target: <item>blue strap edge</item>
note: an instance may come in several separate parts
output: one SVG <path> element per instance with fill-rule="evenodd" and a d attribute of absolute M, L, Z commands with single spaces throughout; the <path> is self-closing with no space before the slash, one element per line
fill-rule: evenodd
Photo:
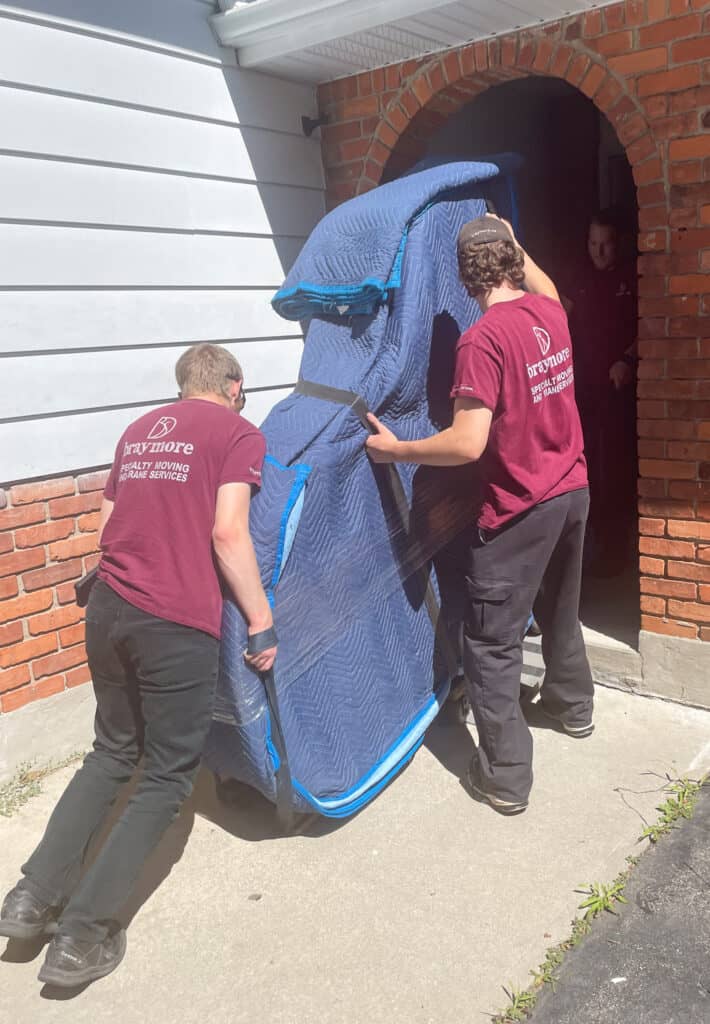
<path fill-rule="evenodd" d="M 338 796 L 325 799 L 318 798 L 296 779 L 292 777 L 292 787 L 301 797 L 323 816 L 335 818 L 349 817 L 372 800 L 411 759 L 423 741 L 426 730 L 439 712 L 448 696 L 451 683 L 448 679 L 436 692 L 431 699 L 372 768 L 349 790 Z M 275 772 L 279 772 L 280 760 L 272 742 L 270 714 L 267 710 L 266 735 L 266 746 Z M 395 752 L 406 743 L 408 744 L 400 758 L 381 777 L 379 774 Z"/>
<path fill-rule="evenodd" d="M 271 607 L 274 608 L 275 598 L 274 591 L 280 579 L 284 566 L 284 553 L 287 527 L 290 515 L 309 476 L 312 471 L 312 467 L 305 464 L 296 464 L 292 466 L 285 466 L 268 453 L 263 460 L 281 471 L 295 470 L 296 474 L 280 520 L 279 535 L 274 571 L 269 586 L 266 591 L 267 598 Z"/>
<path fill-rule="evenodd" d="M 320 285 L 308 282 L 300 282 L 288 289 L 284 288 L 279 289 L 273 297 L 272 302 L 283 301 L 301 292 L 310 292 L 317 295 L 348 296 L 357 297 L 365 287 L 381 292 L 386 287 L 386 283 L 379 278 L 367 277 L 357 284 L 351 285 Z"/>

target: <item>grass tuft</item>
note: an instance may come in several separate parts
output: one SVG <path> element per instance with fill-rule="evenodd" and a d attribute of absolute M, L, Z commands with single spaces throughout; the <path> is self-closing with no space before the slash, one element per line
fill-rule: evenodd
<path fill-rule="evenodd" d="M 657 822 L 647 827 L 640 836 L 640 840 L 647 838 L 654 844 L 658 842 L 659 838 L 670 833 L 676 826 L 679 821 L 692 817 L 700 790 L 707 781 L 707 776 L 695 782 L 684 777 L 672 783 L 667 789 L 670 795 L 665 802 L 657 806 L 660 816 Z"/>
<path fill-rule="evenodd" d="M 0 816 L 9 817 L 33 797 L 38 795 L 42 790 L 41 781 L 49 775 L 80 760 L 85 754 L 78 751 L 59 761 L 52 761 L 43 766 L 38 766 L 32 762 L 24 762 L 19 765 L 14 776 L 0 787 Z"/>
<path fill-rule="evenodd" d="M 605 912 L 616 914 L 616 904 L 627 904 L 623 891 L 633 870 L 641 858 L 630 854 L 626 859 L 628 867 L 609 884 L 593 882 L 574 890 L 586 897 L 578 908 L 585 911 L 582 918 L 575 917 L 572 923 L 570 936 L 555 946 L 548 948 L 542 965 L 530 972 L 534 979 L 528 989 L 503 988 L 509 1002 L 506 1008 L 491 1016 L 491 1024 L 517 1024 L 528 1019 L 544 986 L 549 985 L 554 993 L 559 977 L 558 973 L 567 952 L 577 947 L 591 930 L 593 921 Z M 710 777 L 706 776 L 697 781 L 682 778 L 671 782 L 665 790 L 669 795 L 667 800 L 656 809 L 661 813 L 658 822 L 646 828 L 640 839 L 649 838 L 653 844 L 673 829 L 680 820 L 692 817 L 700 790 L 710 781 Z"/>

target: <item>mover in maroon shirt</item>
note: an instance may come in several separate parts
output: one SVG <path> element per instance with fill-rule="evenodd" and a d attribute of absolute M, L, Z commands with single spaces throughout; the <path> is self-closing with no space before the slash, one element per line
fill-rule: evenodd
<path fill-rule="evenodd" d="M 458 238 L 459 267 L 464 287 L 476 298 L 485 315 L 459 339 L 453 384 L 454 416 L 452 427 L 424 440 L 400 440 L 374 416 L 369 417 L 378 432 L 367 439 L 367 451 L 376 463 L 398 461 L 440 466 L 478 462 L 481 493 L 472 503 L 472 523 L 466 574 L 467 600 L 464 635 L 464 667 L 479 738 L 479 747 L 469 769 L 468 782 L 474 796 L 487 800 L 498 811 L 509 814 L 525 810 L 532 783 L 532 738 L 519 704 L 523 636 L 532 606 L 541 629 L 546 672 L 541 692 L 541 708 L 564 732 L 580 738 L 592 732 L 593 684 L 578 618 L 583 542 L 589 502 L 582 433 L 575 401 L 572 351 L 567 319 L 552 281 L 516 243 L 509 224 L 489 215 L 465 225 Z"/>
<path fill-rule="evenodd" d="M 42 841 L 23 868 L 24 879 L 6 896 L 0 915 L 0 934 L 27 940 L 57 929 L 39 976 L 43 982 L 74 988 L 111 973 L 123 958 L 127 938 L 116 920 L 144 863 L 190 793 L 211 720 L 218 666 L 222 597 L 218 568 L 246 619 L 250 636 L 260 635 L 261 653 L 247 658 L 257 671 L 271 669 L 276 653 L 272 614 L 262 586 L 248 526 L 250 494 L 260 483 L 265 444 L 262 434 L 239 415 L 243 373 L 229 350 L 209 343 L 190 347 L 178 360 L 175 372 L 183 400 L 148 413 L 129 426 L 118 443 L 101 510 L 99 534 L 102 553 L 97 582 L 90 595 L 86 618 L 86 646 L 97 702 L 95 745 L 55 808 Z M 84 856 L 92 836 L 100 829 L 121 785 L 131 777 L 141 757 L 143 762 L 136 790 L 91 867 L 80 877 Z"/>

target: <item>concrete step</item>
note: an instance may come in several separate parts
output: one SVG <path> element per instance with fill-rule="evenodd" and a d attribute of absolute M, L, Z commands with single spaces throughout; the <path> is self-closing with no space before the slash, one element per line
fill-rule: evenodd
<path fill-rule="evenodd" d="M 588 657 L 595 681 L 605 685 L 633 691 L 638 689 L 642 680 L 642 664 L 639 652 L 628 644 L 584 626 L 583 633 Z M 523 687 L 536 690 L 541 686 L 544 677 L 545 669 L 541 651 L 541 637 L 526 637 L 523 647 L 524 658 L 521 682 Z M 467 723 L 473 724 L 473 716 L 467 704 L 461 711 Z"/>
<path fill-rule="evenodd" d="M 601 683 L 634 689 L 641 683 L 642 675 L 641 656 L 635 648 L 622 641 L 583 626 L 583 632 L 587 653 L 595 680 Z M 524 643 L 524 658 L 523 681 L 527 686 L 541 681 L 544 674 L 544 663 L 542 659 L 540 637 L 527 637 Z"/>

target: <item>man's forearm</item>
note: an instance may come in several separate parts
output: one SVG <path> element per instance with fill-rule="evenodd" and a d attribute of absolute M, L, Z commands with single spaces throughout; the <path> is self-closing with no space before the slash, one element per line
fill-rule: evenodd
<path fill-rule="evenodd" d="M 452 427 L 426 438 L 412 441 L 399 441 L 395 453 L 395 461 L 399 462 L 433 466 L 457 466 L 476 461 L 480 456 L 480 452 L 474 450 L 469 441 L 458 436 Z"/>
<path fill-rule="evenodd" d="M 215 552 L 220 569 L 250 629 L 257 631 L 269 628 L 273 623 L 272 613 L 262 585 L 254 548 L 249 533 L 232 538 L 214 541 Z"/>

